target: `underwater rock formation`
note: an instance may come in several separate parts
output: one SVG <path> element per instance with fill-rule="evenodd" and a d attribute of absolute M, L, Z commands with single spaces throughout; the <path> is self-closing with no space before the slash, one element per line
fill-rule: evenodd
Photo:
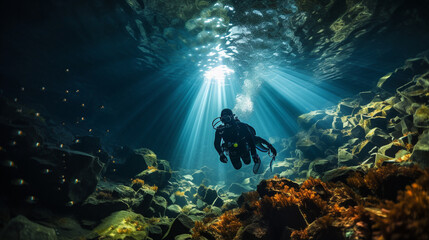
<path fill-rule="evenodd" d="M 0 234 L 0 239 L 17 239 L 40 240 L 54 240 L 58 239 L 55 230 L 36 223 L 32 222 L 25 217 L 20 215 L 10 221 Z"/>
<path fill-rule="evenodd" d="M 95 190 L 103 164 L 97 157 L 84 152 L 69 149 L 73 136 L 60 126 L 49 123 L 35 111 L 1 99 L 1 120 L 0 127 L 2 134 L 0 142 L 2 149 L 0 153 L 3 163 L 1 167 L 1 181 L 10 183 L 4 193 L 9 198 L 19 201 L 41 201 L 42 203 L 60 206 L 72 205 L 82 202 Z M 60 131 L 67 134 L 56 135 Z"/>
<path fill-rule="evenodd" d="M 371 92 L 362 92 L 355 97 L 343 100 L 336 106 L 325 110 L 319 110 L 300 116 L 298 121 L 305 130 L 289 140 L 287 149 L 282 152 L 290 152 L 285 156 L 294 159 L 299 159 L 294 165 L 293 171 L 286 170 L 279 174 L 288 177 L 322 177 L 327 171 L 337 167 L 346 166 L 352 167 L 360 165 L 369 167 L 380 166 L 384 163 L 393 162 L 411 162 L 427 167 L 427 120 L 428 86 L 429 63 L 426 57 L 412 59 L 407 60 L 404 66 L 385 76 L 380 79 L 376 89 Z M 396 78 L 401 78 L 400 85 Z"/>

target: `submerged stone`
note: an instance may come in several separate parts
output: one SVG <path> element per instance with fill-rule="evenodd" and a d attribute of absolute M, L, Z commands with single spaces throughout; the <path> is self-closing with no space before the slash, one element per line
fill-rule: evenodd
<path fill-rule="evenodd" d="M 167 232 L 162 239 L 165 240 L 175 240 L 175 237 L 181 234 L 188 234 L 190 233 L 190 229 L 194 227 L 194 221 L 189 217 L 183 214 L 181 214 L 177 217 L 176 217 L 170 226 Z"/>
<path fill-rule="evenodd" d="M 416 127 L 425 128 L 429 128 L 429 108 L 425 105 L 421 105 L 415 112 L 413 118 L 413 122 Z"/>
<path fill-rule="evenodd" d="M 429 167 L 429 130 L 425 130 L 420 136 L 418 141 L 416 145 L 414 147 L 411 157 L 412 161 L 413 161 L 419 164 L 422 168 L 426 168 Z"/>
<path fill-rule="evenodd" d="M 9 221 L 5 227 L 0 234 L 0 239 L 9 240 L 54 240 L 58 239 L 55 230 L 33 222 L 21 215 L 18 216 Z"/>

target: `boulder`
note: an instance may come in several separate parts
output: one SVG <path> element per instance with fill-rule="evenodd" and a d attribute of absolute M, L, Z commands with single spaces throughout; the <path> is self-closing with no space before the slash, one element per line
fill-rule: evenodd
<path fill-rule="evenodd" d="M 380 147 L 378 152 L 384 155 L 389 157 L 394 158 L 395 156 L 399 151 L 404 149 L 404 147 L 396 145 L 396 144 L 391 143 Z"/>
<path fill-rule="evenodd" d="M 322 119 L 318 120 L 315 125 L 316 128 L 319 129 L 328 129 L 332 127 L 333 119 L 334 121 L 334 116 L 332 115 L 327 115 Z"/>
<path fill-rule="evenodd" d="M 383 116 L 376 116 L 378 117 L 373 117 L 367 120 L 369 122 L 369 126 L 372 128 L 379 128 L 386 131 L 389 121 L 390 120 Z"/>
<path fill-rule="evenodd" d="M 213 189 L 205 187 L 206 186 L 201 185 L 198 189 L 197 193 L 198 193 L 199 198 L 206 203 L 210 205 L 214 203 L 214 202 L 218 197 L 217 191 Z"/>
<path fill-rule="evenodd" d="M 127 147 L 121 147 L 115 151 L 114 155 L 123 160 L 122 163 L 117 162 L 114 164 L 110 165 L 107 171 L 109 177 L 118 178 L 122 180 L 128 180 L 135 177 L 135 175 L 145 170 L 150 166 L 153 167 L 157 166 L 157 159 L 156 154 L 152 151 L 148 149 L 144 148 L 133 150 Z"/>
<path fill-rule="evenodd" d="M 424 58 L 416 58 L 407 60 L 405 66 L 397 69 L 392 73 L 390 73 L 382 77 L 377 84 L 377 87 L 385 90 L 392 93 L 396 91 L 396 89 L 411 81 L 414 75 L 422 73 L 429 68 L 427 60 Z"/>
<path fill-rule="evenodd" d="M 146 169 L 140 173 L 135 176 L 135 178 L 143 179 L 145 183 L 151 185 L 155 185 L 159 187 L 160 188 L 167 186 L 168 182 L 171 177 L 171 173 L 172 172 L 163 170 L 155 169 Z"/>
<path fill-rule="evenodd" d="M 343 167 L 327 171 L 328 172 L 325 172 L 322 178 L 323 181 L 326 182 L 335 182 L 340 181 L 346 183 L 346 179 L 352 174 L 357 171 L 362 173 L 365 172 L 361 169 L 362 168 L 358 166 L 356 167 Z"/>
<path fill-rule="evenodd" d="M 147 239 L 148 234 L 145 228 L 148 224 L 143 216 L 135 213 L 131 211 L 120 211 L 113 213 L 108 217 L 102 220 L 102 221 L 88 236 L 84 236 L 88 239 L 143 239 Z"/>
<path fill-rule="evenodd" d="M 202 210 L 205 210 L 203 211 L 199 210 L 195 208 L 191 208 L 193 209 L 190 209 L 188 213 L 187 213 L 190 218 L 195 222 L 196 221 L 201 221 L 205 216 L 206 218 L 206 214 L 207 208 Z M 207 207 L 210 208 L 210 206 Z"/>
<path fill-rule="evenodd" d="M 408 132 L 415 132 L 416 130 L 416 129 L 414 125 L 413 115 L 410 115 L 403 117 L 400 122 L 400 127 L 403 134 L 407 133 Z"/>
<path fill-rule="evenodd" d="M 401 99 L 401 100 L 393 105 L 393 109 L 394 109 L 398 112 L 402 114 L 408 114 L 407 111 L 407 109 L 411 106 L 412 102 L 411 103 L 408 99 L 402 98 Z"/>
<path fill-rule="evenodd" d="M 366 134 L 365 138 L 375 145 L 378 146 L 386 145 L 387 144 L 391 142 L 391 137 L 387 134 L 383 132 L 380 128 L 373 128 Z"/>
<path fill-rule="evenodd" d="M 163 235 L 162 228 L 160 226 L 156 225 L 149 225 L 146 229 L 147 232 L 149 237 L 155 240 L 160 239 L 161 239 Z"/>
<path fill-rule="evenodd" d="M 206 176 L 203 171 L 199 170 L 195 171 L 192 175 L 193 179 L 193 181 L 196 185 L 200 185 L 206 177 Z"/>
<path fill-rule="evenodd" d="M 123 198 L 133 198 L 135 197 L 137 193 L 136 192 L 133 188 L 123 185 L 118 185 L 113 188 L 113 195 L 114 197 Z"/>
<path fill-rule="evenodd" d="M 194 222 L 191 218 L 186 215 L 182 214 L 180 214 L 180 215 L 176 217 L 170 226 L 167 232 L 162 239 L 165 240 L 174 240 L 176 236 L 177 236 L 181 234 L 188 234 L 190 233 L 190 229 L 194 227 Z"/>
<path fill-rule="evenodd" d="M 132 198 L 132 202 L 131 206 L 134 212 L 142 214 L 145 213 L 151 205 L 152 202 L 155 194 L 155 191 L 148 189 L 141 188 L 137 193 L 137 197 L 133 199 Z"/>
<path fill-rule="evenodd" d="M 361 125 L 357 125 L 351 129 L 351 136 L 354 138 L 359 138 L 361 139 L 365 137 L 365 130 Z"/>
<path fill-rule="evenodd" d="M 129 208 L 129 205 L 124 201 L 120 199 L 114 198 L 111 193 L 107 192 L 96 192 L 86 199 L 84 203 L 79 207 L 79 214 L 82 218 L 86 219 L 95 220 L 99 220 L 108 216 L 113 213 L 121 210 L 125 210 Z"/>
<path fill-rule="evenodd" d="M 188 202 L 185 194 L 181 195 L 183 194 L 172 194 L 170 197 L 170 199 L 173 203 L 178 205 L 182 207 L 186 206 L 187 204 L 188 206 Z"/>
<path fill-rule="evenodd" d="M 313 136 L 309 137 L 301 138 L 296 142 L 296 149 L 299 149 L 303 153 L 305 157 L 312 159 L 313 158 L 320 157 L 323 152 L 323 145 L 319 140 L 317 137 Z"/>
<path fill-rule="evenodd" d="M 176 235 L 175 240 L 191 240 L 193 239 L 191 234 L 181 234 L 177 236 Z"/>
<path fill-rule="evenodd" d="M 314 111 L 304 114 L 300 115 L 298 118 L 298 123 L 302 126 L 308 128 L 319 120 L 326 116 L 326 114 L 324 111 L 318 110 L 319 111 Z"/>
<path fill-rule="evenodd" d="M 350 115 L 358 110 L 357 108 L 359 108 L 359 104 L 356 102 L 351 101 L 343 100 L 343 102 L 340 102 L 337 107 L 337 111 L 340 116 Z"/>
<path fill-rule="evenodd" d="M 242 194 L 240 193 L 250 191 L 253 190 L 249 187 L 238 183 L 232 183 L 228 189 L 228 191 L 236 194 Z"/>
<path fill-rule="evenodd" d="M 167 206 L 167 200 L 164 198 L 160 196 L 155 196 L 152 201 L 150 206 L 154 209 L 155 213 L 154 217 L 155 216 L 157 217 L 160 216 L 164 216 Z"/>
<path fill-rule="evenodd" d="M 353 166 L 358 164 L 359 160 L 355 155 L 348 151 L 348 149 L 344 148 L 339 148 L 338 151 L 338 166 Z"/>
<path fill-rule="evenodd" d="M 413 151 L 411 156 L 411 160 L 419 164 L 422 168 L 426 168 L 429 167 L 429 130 L 425 130 L 420 136 L 418 141 L 416 145 L 414 146 Z"/>
<path fill-rule="evenodd" d="M 238 202 L 232 199 L 227 199 L 226 201 L 225 199 L 223 206 L 220 208 L 224 211 L 233 210 L 231 209 L 237 208 L 239 207 Z"/>
<path fill-rule="evenodd" d="M 21 215 L 18 216 L 9 221 L 5 227 L 0 234 L 0 239 L 15 240 L 56 240 L 57 236 L 55 230 L 41 225 L 33 222 L 29 220 L 25 217 Z"/>
<path fill-rule="evenodd" d="M 413 118 L 413 122 L 416 127 L 423 128 L 429 128 L 429 108 L 425 105 L 421 105 L 415 112 Z"/>
<path fill-rule="evenodd" d="M 171 204 L 173 205 L 169 205 L 166 210 L 165 214 L 167 217 L 174 218 L 178 216 L 182 211 L 182 209 L 179 205 L 175 204 Z"/>
<path fill-rule="evenodd" d="M 218 196 L 213 203 L 212 206 L 219 207 L 219 208 L 223 206 L 224 202 L 223 199 Z"/>
<path fill-rule="evenodd" d="M 357 157 L 359 160 L 360 161 L 366 158 L 370 155 L 370 151 L 376 146 L 373 143 L 368 140 L 365 140 L 363 141 L 354 147 L 353 151 L 353 155 Z"/>
<path fill-rule="evenodd" d="M 332 165 L 330 161 L 326 159 L 318 159 L 314 161 L 312 166 L 312 170 L 316 171 L 318 173 L 324 173 L 326 171 L 330 170 L 332 167 Z"/>
<path fill-rule="evenodd" d="M 169 172 L 171 171 L 171 167 L 169 162 L 166 160 L 160 160 L 157 162 L 158 166 L 157 168 L 160 170 L 169 171 Z"/>
<path fill-rule="evenodd" d="M 32 157 L 28 159 L 21 177 L 27 181 L 31 186 L 32 191 L 37 193 L 37 197 L 44 202 L 58 206 L 74 205 L 83 202 L 95 189 L 98 182 L 100 172 L 103 166 L 97 157 L 81 152 L 55 147 L 45 147 L 37 157 Z"/>
<path fill-rule="evenodd" d="M 339 129 L 339 130 L 343 129 L 343 123 L 340 117 L 334 117 L 332 124 L 332 128 L 335 129 Z"/>
<path fill-rule="evenodd" d="M 359 95 L 359 102 L 361 105 L 365 105 L 371 102 L 372 100 L 375 96 L 374 92 L 372 91 L 363 91 L 365 92 L 361 92 L 357 95 Z"/>

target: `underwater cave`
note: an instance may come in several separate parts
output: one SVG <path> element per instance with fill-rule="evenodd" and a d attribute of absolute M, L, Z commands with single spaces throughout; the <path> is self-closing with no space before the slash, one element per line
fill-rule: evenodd
<path fill-rule="evenodd" d="M 429 239 L 429 36 L 429 0 L 259 0 L 121 0 L 67 1 L 1 1 L 0 72 L 0 178 L 3 187 L 0 196 L 0 240 L 104 240 L 109 239 L 146 240 L 270 240 Z"/>

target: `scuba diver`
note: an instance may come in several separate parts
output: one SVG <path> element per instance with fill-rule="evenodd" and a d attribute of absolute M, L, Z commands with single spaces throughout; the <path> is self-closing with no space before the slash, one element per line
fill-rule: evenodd
<path fill-rule="evenodd" d="M 220 154 L 220 162 L 227 163 L 228 160 L 225 154 L 229 155 L 232 164 L 235 169 L 239 169 L 243 166 L 240 157 L 247 166 L 251 161 L 251 156 L 255 164 L 252 172 L 257 173 L 261 164 L 261 161 L 255 149 L 257 149 L 263 152 L 267 152 L 272 158 L 270 165 L 270 169 L 277 153 L 273 146 L 263 138 L 256 136 L 256 132 L 254 128 L 249 125 L 238 120 L 233 113 L 231 109 L 222 109 L 221 116 L 213 120 L 212 125 L 215 130 L 216 130 L 214 144 L 216 151 Z M 220 124 L 221 121 L 224 124 Z M 223 139 L 223 143 L 221 143 Z"/>

